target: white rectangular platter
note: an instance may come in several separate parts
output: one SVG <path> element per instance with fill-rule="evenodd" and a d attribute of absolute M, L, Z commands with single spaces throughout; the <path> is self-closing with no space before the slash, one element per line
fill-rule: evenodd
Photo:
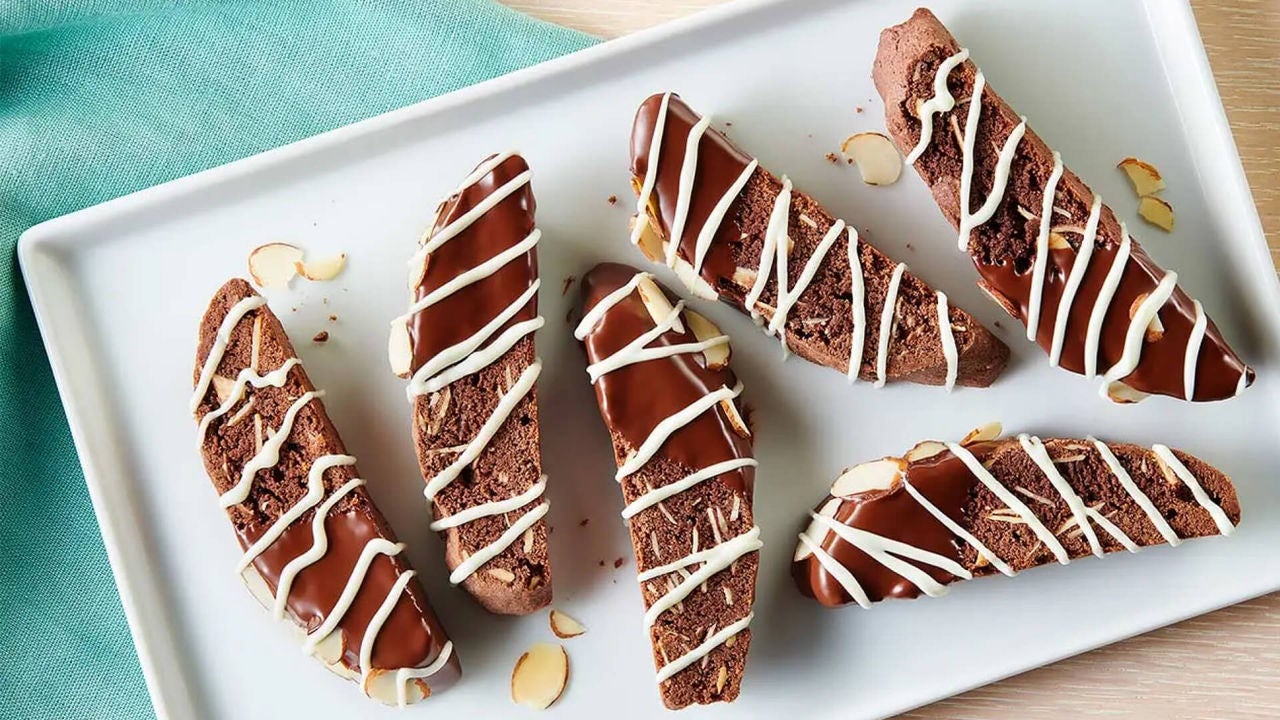
<path fill-rule="evenodd" d="M 408 712 L 443 717 L 492 717 L 513 711 L 507 686 L 514 661 L 531 642 L 550 639 L 545 612 L 525 619 L 491 618 L 447 583 L 410 443 L 403 382 L 389 375 L 384 354 L 387 321 L 405 308 L 405 263 L 440 198 L 486 154 L 511 146 L 522 150 L 535 171 L 546 326 L 539 333 L 543 441 L 550 488 L 556 606 L 584 621 L 590 632 L 568 642 L 572 683 L 551 714 L 560 718 L 646 718 L 660 712 L 609 447 L 566 316 L 578 296 L 561 285 L 603 259 L 645 262 L 625 240 L 630 192 L 626 141 L 636 104 L 654 90 L 676 89 L 696 108 L 732 123 L 729 135 L 987 323 L 999 321 L 1015 355 L 1008 373 L 989 391 L 847 385 L 839 373 L 780 358 L 780 347 L 727 307 L 699 305 L 735 339 L 734 363 L 758 418 L 757 520 L 765 536 L 750 665 L 736 705 L 685 711 L 685 717 L 772 717 L 804 707 L 808 717 L 849 719 L 887 715 L 1280 587 L 1280 486 L 1275 481 L 1280 291 L 1189 7 L 1165 0 L 931 2 L 998 89 L 1141 236 L 1152 255 L 1175 269 L 1259 373 L 1258 384 L 1236 401 L 1196 406 L 1161 398 L 1123 408 L 1099 400 L 1092 382 L 1048 367 L 1042 354 L 976 289 L 969 261 L 955 250 L 954 235 L 912 172 L 891 188 L 865 187 L 853 168 L 824 159 L 847 134 L 880 128 L 884 116 L 869 75 L 879 29 L 907 18 L 915 2 L 776 1 L 743 2 L 43 224 L 22 237 L 20 256 L 153 698 L 162 717 L 392 717 L 307 659 L 249 595 L 232 572 L 239 553 L 195 450 L 195 426 L 187 412 L 196 325 L 209 296 L 227 277 L 245 275 L 248 250 L 267 241 L 292 241 L 316 255 L 347 251 L 351 262 L 338 280 L 269 293 L 375 496 L 408 546 L 463 660 L 464 682 Z M 903 451 L 920 438 L 954 438 L 992 418 L 1013 430 L 1171 444 L 1215 462 L 1237 480 L 1245 518 L 1237 535 L 963 584 L 946 597 L 827 612 L 798 594 L 787 573 L 796 531 L 842 465 Z M 1114 164 L 1131 153 L 1157 164 L 1168 179 L 1179 228 L 1165 236 L 1137 220 L 1134 196 Z M 307 341 L 322 328 L 332 335 L 325 346 Z"/>

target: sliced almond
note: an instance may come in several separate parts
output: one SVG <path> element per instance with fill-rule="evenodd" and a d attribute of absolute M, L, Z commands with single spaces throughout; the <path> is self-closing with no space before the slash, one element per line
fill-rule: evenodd
<path fill-rule="evenodd" d="M 715 688 L 715 694 L 718 695 L 722 693 L 728 677 L 727 666 L 721 665 L 717 673 Z"/>
<path fill-rule="evenodd" d="M 1164 333 L 1164 327 L 1158 312 L 1151 319 L 1145 332 L 1145 338 L 1147 342 L 1155 342 L 1162 338 Z M 1149 297 L 1149 293 L 1140 293 L 1133 301 L 1129 309 L 1129 318 L 1132 320 L 1136 315 L 1143 302 Z"/>
<path fill-rule="evenodd" d="M 889 138 L 879 132 L 862 132 L 849 137 L 842 143 L 841 150 L 846 159 L 854 163 L 858 168 L 864 183 L 876 186 L 891 185 L 899 179 L 902 169 L 902 159 L 897 149 Z"/>
<path fill-rule="evenodd" d="M 904 459 L 910 462 L 920 461 L 937 455 L 947 450 L 946 444 L 935 441 L 922 441 L 912 448 L 905 454 Z"/>
<path fill-rule="evenodd" d="M 803 533 L 813 544 L 820 544 L 827 534 L 828 530 L 816 520 L 812 520 Z M 834 517 L 842 502 L 840 498 L 832 497 L 827 500 L 818 511 L 818 515 L 826 517 Z M 811 550 L 802 542 L 798 542 L 793 558 L 797 562 L 806 558 L 811 554 Z"/>
<path fill-rule="evenodd" d="M 1116 166 L 1125 172 L 1132 184 L 1135 192 L 1141 199 L 1165 189 L 1166 185 L 1164 180 L 1160 173 L 1153 165 L 1133 157 L 1126 157 Z"/>
<path fill-rule="evenodd" d="M 654 227 L 647 215 L 633 216 L 632 223 L 633 229 L 636 222 L 643 225 L 636 244 L 647 259 L 658 264 L 665 262 L 662 239 Z"/>
<path fill-rule="evenodd" d="M 270 243 L 255 248 L 248 257 L 248 266 L 251 277 L 258 286 L 266 288 L 286 287 L 297 273 L 297 264 L 303 259 L 303 251 L 295 246 L 284 243 Z"/>
<path fill-rule="evenodd" d="M 406 319 L 397 319 L 391 323 L 388 344 L 388 357 L 392 372 L 399 377 L 406 378 L 410 375 L 413 355 L 411 341 Z"/>
<path fill-rule="evenodd" d="M 536 643 L 519 658 L 514 668 L 511 680 L 511 695 L 513 702 L 537 710 L 544 710 L 553 704 L 563 693 L 568 680 L 569 666 L 567 654 L 561 645 L 547 643 Z"/>
<path fill-rule="evenodd" d="M 1138 212 L 1140 216 L 1149 223 L 1167 232 L 1172 232 L 1174 228 L 1174 212 L 1172 206 L 1163 199 L 1152 196 L 1147 196 L 1140 199 Z"/>
<path fill-rule="evenodd" d="M 325 281 L 332 280 L 344 269 L 346 261 L 346 253 L 339 254 L 309 262 L 295 261 L 295 269 L 298 274 L 311 281 Z"/>
<path fill-rule="evenodd" d="M 1153 453 L 1157 465 L 1168 484 L 1175 487 L 1181 484 L 1181 481 L 1173 470 L 1160 456 Z"/>
<path fill-rule="evenodd" d="M 413 259 L 415 263 L 411 266 L 407 286 L 410 292 L 410 301 L 415 300 L 414 295 L 424 279 L 429 261 L 429 255 L 425 254 L 415 254 Z"/>
<path fill-rule="evenodd" d="M 704 342 L 723 335 L 722 330 L 704 316 L 699 313 L 686 309 L 683 314 L 690 330 L 699 342 Z M 703 351 L 707 369 L 718 370 L 728 366 L 731 352 L 731 345 L 727 342 L 722 342 Z"/>
<path fill-rule="evenodd" d="M 904 466 L 904 460 L 897 458 L 886 458 L 860 464 L 845 470 L 831 486 L 830 495 L 848 499 L 867 492 L 877 490 L 888 490 L 900 480 Z"/>
<path fill-rule="evenodd" d="M 733 398 L 726 398 L 719 403 L 734 430 L 742 437 L 747 438 L 751 438 L 751 432 L 745 420 L 738 410 Z"/>
<path fill-rule="evenodd" d="M 982 442 L 997 440 L 1003 432 L 1002 424 L 998 422 L 990 422 L 976 428 L 968 433 L 959 443 L 962 446 L 967 446 Z"/>
<path fill-rule="evenodd" d="M 1057 232 L 1051 231 L 1048 240 L 1048 246 L 1050 250 L 1068 250 L 1072 248 L 1064 236 Z"/>
<path fill-rule="evenodd" d="M 219 375 L 212 376 L 212 384 L 220 404 L 225 402 L 230 395 L 235 385 L 236 380 Z"/>
<path fill-rule="evenodd" d="M 637 285 L 637 290 L 655 325 L 662 323 L 673 311 L 674 307 L 660 286 L 651 277 L 644 277 Z M 684 332 L 684 327 L 678 318 L 672 328 L 678 332 Z"/>
<path fill-rule="evenodd" d="M 983 280 L 979 280 L 978 284 L 981 290 L 998 305 L 1009 315 L 1014 318 L 1018 318 L 1017 307 L 1013 301 L 998 291 L 995 287 Z"/>
<path fill-rule="evenodd" d="M 736 267 L 730 280 L 744 290 L 748 290 L 753 287 L 758 277 L 757 271 L 748 268 Z"/>
<path fill-rule="evenodd" d="M 511 571 L 503 568 L 491 568 L 486 570 L 486 574 L 496 579 L 501 582 L 509 584 L 515 581 L 515 575 Z"/>
<path fill-rule="evenodd" d="M 1148 394 L 1133 388 L 1120 381 L 1112 381 L 1106 387 L 1106 396 L 1111 400 L 1119 404 L 1131 404 L 1140 402 L 1150 396 Z"/>
<path fill-rule="evenodd" d="M 694 271 L 693 266 L 682 258 L 677 256 L 673 269 L 678 279 L 698 298 L 712 301 L 719 300 L 719 295 L 707 281 Z"/>
<path fill-rule="evenodd" d="M 551 630 L 558 638 L 565 639 L 576 637 L 585 633 L 586 629 L 580 622 L 566 614 L 558 610 L 554 609 L 550 611 L 549 621 Z"/>

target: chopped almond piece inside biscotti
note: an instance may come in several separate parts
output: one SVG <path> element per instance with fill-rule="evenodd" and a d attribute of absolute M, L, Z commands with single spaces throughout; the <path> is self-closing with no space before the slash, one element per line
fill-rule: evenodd
<path fill-rule="evenodd" d="M 856 229 L 831 215 L 813 198 L 793 188 L 788 178 L 777 178 L 731 142 L 675 94 L 652 95 L 640 105 L 631 133 L 631 170 L 638 201 L 631 238 L 651 260 L 671 266 L 694 294 L 705 299 L 723 299 L 760 320 L 769 333 L 779 336 L 785 348 L 813 362 L 880 385 L 899 380 L 933 385 L 986 387 L 992 383 L 1008 363 L 1008 348 L 970 315 L 858 236 Z"/>
<path fill-rule="evenodd" d="M 1152 448 L 1087 439 L 1041 439 L 1027 435 L 1000 439 L 998 430 L 973 434 L 960 443 L 922 442 L 900 458 L 888 458 L 849 468 L 833 483 L 830 494 L 816 507 L 796 549 L 792 573 L 801 591 L 827 607 L 856 602 L 864 607 L 883 599 L 943 595 L 951 582 L 999 572 L 1008 575 L 1036 566 L 1166 543 L 1176 545 L 1189 538 L 1232 534 L 1240 519 L 1240 503 L 1229 477 L 1196 457 L 1156 444 Z"/>
<path fill-rule="evenodd" d="M 412 433 L 435 519 L 430 528 L 443 534 L 451 583 L 460 584 L 492 613 L 524 615 L 549 605 L 552 595 L 547 539 L 545 479 L 541 471 L 536 383 L 542 367 L 535 353 L 533 332 L 544 323 L 537 309 L 538 276 L 536 247 L 541 235 L 534 222 L 535 205 L 529 167 L 520 155 L 506 151 L 484 160 L 440 206 L 434 222 L 410 262 L 411 308 L 392 323 L 389 350 L 393 372 L 410 379 L 408 393 L 413 405 Z"/>
<path fill-rule="evenodd" d="M 741 398 L 743 387 L 727 364 L 729 337 L 676 301 L 649 275 L 624 265 L 602 264 L 582 278 L 583 319 L 575 335 L 584 342 L 601 415 L 612 439 L 634 553 L 661 696 L 667 708 L 734 700 L 738 696 L 750 641 L 760 532 L 753 522 L 752 501 L 755 466 L 749 417 Z"/>
<path fill-rule="evenodd" d="M 1161 269 L 1130 234 L 1128 228 L 996 92 L 943 24 L 927 9 L 920 9 L 908 20 L 882 32 L 872 77 L 884 101 L 888 131 L 931 190 L 941 211 L 959 231 L 958 246 L 969 254 L 981 277 L 980 284 L 998 304 L 1027 327 L 1027 337 L 1048 352 L 1051 364 L 1100 380 L 1099 393 L 1118 402 L 1134 402 L 1154 393 L 1199 402 L 1235 397 L 1253 381 L 1254 373 L 1229 346 L 1201 305 L 1178 286 L 1178 274 Z M 1159 219 L 1172 227 L 1172 211 Z"/>
<path fill-rule="evenodd" d="M 313 386 L 279 320 L 247 282 L 238 279 L 227 282 L 215 295 L 203 317 L 199 332 L 191 409 L 197 421 L 203 462 L 245 552 L 238 568 L 253 594 L 277 616 L 293 621 L 307 651 L 340 676 L 357 681 L 366 694 L 389 705 L 416 702 L 452 684 L 461 674 L 457 656 L 393 533 L 371 498 L 324 407 L 323 394 Z"/>

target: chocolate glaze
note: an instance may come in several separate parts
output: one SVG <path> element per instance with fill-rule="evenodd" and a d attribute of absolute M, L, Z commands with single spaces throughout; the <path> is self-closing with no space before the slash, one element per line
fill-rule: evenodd
<path fill-rule="evenodd" d="M 841 503 L 834 517 L 837 522 L 901 541 L 959 562 L 962 548 L 950 531 L 931 515 L 897 482 L 888 490 L 868 492 Z M 907 465 L 908 482 L 953 520 L 963 524 L 963 512 L 978 481 L 958 457 L 949 452 Z M 915 585 L 831 532 L 819 546 L 849 570 L 873 602 L 888 598 L 916 598 L 921 592 Z M 792 565 L 793 577 L 802 593 L 830 608 L 854 601 L 838 581 L 810 556 Z M 922 563 L 914 563 L 940 583 L 949 584 L 956 578 L 946 571 Z M 982 447 L 970 448 L 981 461 L 985 454 Z"/>
<path fill-rule="evenodd" d="M 286 602 L 286 615 L 307 632 L 321 625 L 345 586 L 357 559 L 368 539 L 383 538 L 395 543 L 395 536 L 363 487 L 354 488 L 326 517 L 328 549 L 321 559 L 297 574 Z M 247 503 L 228 509 L 241 548 L 247 550 L 291 506 L 268 485 L 283 483 L 283 466 L 309 467 L 321 455 L 346 453 L 318 398 L 302 407 L 295 422 L 291 441 L 285 444 L 276 470 L 259 472 Z M 432 610 L 418 581 L 410 581 L 375 640 L 371 662 L 374 669 L 425 667 L 437 658 L 449 638 Z M 342 665 L 359 673 L 359 648 L 370 618 L 386 597 L 398 575 L 411 569 L 403 555 L 393 558 L 380 556 L 372 563 L 357 596 L 335 631 L 343 640 Z M 263 362 L 278 366 L 283 358 L 297 356 L 277 319 L 266 306 L 248 313 L 237 326 L 217 374 L 230 378 L 239 372 L 236 357 L 245 357 L 255 317 L 264 315 Z M 205 462 L 217 491 L 224 492 L 253 454 L 251 445 L 245 450 L 226 429 L 230 414 L 212 422 L 203 446 Z M 274 595 L 282 568 L 312 547 L 313 507 L 296 520 L 252 563 Z M 266 425 L 278 427 L 288 404 L 314 387 L 301 366 L 294 368 L 283 388 L 246 389 L 246 396 L 255 398 Z M 218 292 L 204 318 L 195 372 L 197 377 L 212 344 L 212 332 L 236 301 L 257 294 L 244 280 L 231 280 Z M 445 689 L 461 675 L 456 651 L 441 671 L 418 682 L 424 693 Z M 326 497 L 358 474 L 355 466 L 341 466 L 325 473 Z M 197 409 L 197 418 L 218 407 L 219 401 L 212 387 Z"/>
<path fill-rule="evenodd" d="M 697 176 L 682 237 L 678 239 L 680 256 L 692 264 L 698 236 L 715 206 L 753 159 L 738 148 L 721 132 L 708 127 L 698 146 Z M 674 93 L 670 97 L 659 154 L 656 180 L 650 202 L 665 237 L 669 237 L 675 214 L 681 170 L 691 129 L 702 118 Z M 733 275 L 736 266 L 728 242 L 737 238 L 741 230 L 733 221 L 741 195 L 729 209 L 711 244 L 700 273 L 704 279 L 723 294 L 733 286 L 725 281 Z M 641 184 L 650 169 L 649 152 L 663 96 L 660 92 L 649 97 L 639 106 L 633 125 L 631 139 L 631 174 Z M 768 172 L 758 167 L 754 173 Z"/>
<path fill-rule="evenodd" d="M 1017 213 L 1017 205 L 1040 210 L 1053 152 L 1034 131 L 1028 129 L 1012 162 L 1008 189 L 993 219 L 973 231 L 968 249 L 986 285 L 1009 301 L 1011 315 L 1026 324 L 1039 219 L 1027 220 Z M 921 123 L 910 110 L 933 95 L 933 80 L 942 61 L 960 50 L 959 44 L 929 11 L 921 9 L 907 22 L 883 31 L 873 74 L 878 89 L 885 100 L 887 126 L 901 150 L 910 151 L 919 139 Z M 952 111 L 934 116 L 934 140 L 914 165 L 952 225 L 958 228 L 961 152 L 950 131 L 949 115 L 963 128 L 978 67 L 970 60 L 952 70 L 947 84 L 958 101 Z M 1195 319 L 1192 301 L 1180 287 L 1158 313 L 1165 332 L 1160 341 L 1144 343 L 1138 367 L 1124 379 L 1125 384 L 1146 393 L 1185 397 L 1183 373 L 1187 342 Z M 1061 360 L 1063 368 L 1082 374 L 1084 368 L 1084 345 L 1089 316 L 1122 238 L 1119 223 L 1111 209 L 1104 204 L 1093 254 L 1070 313 Z M 1138 296 L 1151 292 L 1165 273 L 1133 239 L 1132 252 L 1102 328 L 1097 369 L 1104 374 L 1121 357 L 1131 308 Z M 988 82 L 983 94 L 970 207 L 978 207 L 989 195 L 998 148 L 1020 119 Z M 1242 372 L 1251 385 L 1255 374 L 1225 342 L 1211 318 L 1199 352 L 1194 401 L 1211 401 L 1234 397 Z M 1059 300 L 1083 235 L 1079 231 L 1062 233 L 1072 247 L 1049 251 L 1036 341 L 1046 352 L 1051 346 Z M 1094 192 L 1067 168 L 1056 188 L 1055 205 L 1068 212 L 1071 218 L 1055 217 L 1054 224 L 1084 228 Z"/>
<path fill-rule="evenodd" d="M 524 257 L 509 262 L 492 275 L 468 286 L 415 315 L 409 326 L 413 358 L 411 370 L 415 371 L 436 354 L 474 334 L 522 294 L 538 276 L 536 252 L 532 249 Z M 420 299 L 449 281 L 520 242 L 533 231 L 536 205 L 530 184 L 526 183 L 479 218 L 465 230 L 434 251 L 428 259 L 425 276 L 416 290 L 415 299 Z M 493 192 L 529 168 L 522 156 L 512 155 L 476 182 L 445 200 L 441 205 L 429 237 L 471 209 Z M 537 317 L 537 294 L 492 337 L 497 338 L 506 327 Z"/>
<path fill-rule="evenodd" d="M 731 369 L 707 370 L 701 354 L 679 354 L 666 358 L 631 364 L 602 376 L 594 385 L 600 412 L 608 429 L 632 448 L 638 448 L 659 422 L 722 386 L 733 388 L 738 381 Z M 751 457 L 751 442 L 734 432 L 722 410 L 718 408 L 703 413 L 675 433 L 665 442 L 659 454 L 693 470 L 728 460 Z M 638 292 L 634 292 L 609 310 L 583 340 L 590 363 L 601 361 L 656 326 Z M 583 313 L 589 312 L 601 299 L 629 282 L 638 270 L 622 264 L 604 263 L 589 271 L 582 281 Z M 751 498 L 755 468 L 747 467 L 719 476 L 719 481 Z M 687 328 L 684 334 L 671 330 L 659 336 L 649 347 L 697 342 Z"/>

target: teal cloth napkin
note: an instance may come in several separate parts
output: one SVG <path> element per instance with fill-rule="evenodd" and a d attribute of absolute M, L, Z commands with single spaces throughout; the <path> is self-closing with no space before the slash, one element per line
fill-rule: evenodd
<path fill-rule="evenodd" d="M 41 221 L 384 112 L 585 47 L 592 38 L 530 19 L 488 0 L 300 0 L 287 2 L 98 0 L 10 0 L 0 5 L 0 468 L 0 718 L 146 718 L 153 713 L 14 252 L 19 234 Z"/>

